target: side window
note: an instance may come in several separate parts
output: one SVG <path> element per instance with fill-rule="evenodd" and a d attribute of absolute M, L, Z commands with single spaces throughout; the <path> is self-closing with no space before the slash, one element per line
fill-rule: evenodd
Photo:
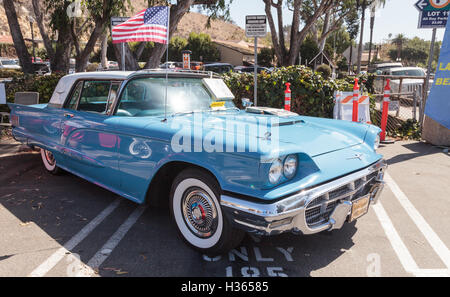
<path fill-rule="evenodd" d="M 66 105 L 66 108 L 69 109 L 76 110 L 77 108 L 78 99 L 79 99 L 83 84 L 83 82 L 81 81 L 79 82 L 78 82 L 73 92 L 72 93 L 70 98 Z"/>
<path fill-rule="evenodd" d="M 110 81 L 85 81 L 82 91 L 78 106 L 78 110 L 83 111 L 101 113 L 105 113 L 110 91 L 111 83 Z"/>
<path fill-rule="evenodd" d="M 164 110 L 164 96 L 161 87 L 157 82 L 153 86 L 148 79 L 137 79 L 128 83 L 121 95 L 120 103 L 116 112 L 116 116 L 143 116 L 145 115 L 150 116 L 156 114 L 160 114 L 160 110 Z"/>

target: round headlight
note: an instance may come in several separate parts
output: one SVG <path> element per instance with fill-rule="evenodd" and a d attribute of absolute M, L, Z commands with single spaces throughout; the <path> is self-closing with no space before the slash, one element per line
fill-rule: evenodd
<path fill-rule="evenodd" d="M 290 179 L 290 178 L 294 177 L 295 174 L 297 169 L 297 157 L 294 155 L 290 155 L 285 159 L 284 164 L 283 172 L 286 178 Z"/>
<path fill-rule="evenodd" d="M 279 182 L 281 178 L 283 169 L 283 165 L 281 161 L 278 159 L 272 163 L 272 164 L 269 171 L 269 179 L 270 183 L 275 184 Z"/>
<path fill-rule="evenodd" d="M 374 144 L 374 150 L 377 150 L 379 148 L 380 142 L 380 136 L 379 133 L 375 139 Z"/>

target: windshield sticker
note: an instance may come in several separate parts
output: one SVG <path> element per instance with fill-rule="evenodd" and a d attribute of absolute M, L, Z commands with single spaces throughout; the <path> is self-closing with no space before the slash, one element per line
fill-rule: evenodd
<path fill-rule="evenodd" d="M 215 109 L 224 108 L 225 106 L 225 102 L 223 101 L 219 101 L 211 103 L 210 107 L 213 109 Z"/>

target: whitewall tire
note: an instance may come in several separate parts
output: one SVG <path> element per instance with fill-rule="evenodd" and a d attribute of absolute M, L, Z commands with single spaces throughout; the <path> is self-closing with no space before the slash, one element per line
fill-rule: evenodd
<path fill-rule="evenodd" d="M 192 247 L 208 255 L 214 255 L 227 252 L 241 242 L 244 232 L 234 228 L 224 215 L 220 206 L 220 189 L 214 178 L 209 174 L 203 170 L 190 168 L 181 172 L 175 179 L 172 185 L 170 200 L 171 213 L 182 239 Z"/>
<path fill-rule="evenodd" d="M 43 163 L 44 166 L 47 171 L 52 174 L 56 174 L 60 173 L 60 170 L 56 163 L 56 161 L 52 153 L 51 152 L 41 148 L 41 156 Z"/>

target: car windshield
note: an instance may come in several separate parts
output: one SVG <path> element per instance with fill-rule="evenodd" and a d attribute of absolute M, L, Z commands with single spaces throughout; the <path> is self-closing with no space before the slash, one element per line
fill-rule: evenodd
<path fill-rule="evenodd" d="M 116 115 L 121 116 L 131 116 L 135 117 L 148 116 L 159 116 L 165 114 L 165 102 L 166 82 L 166 78 L 138 78 L 129 82 L 122 93 Z M 197 78 L 169 78 L 167 86 L 167 114 L 173 114 L 187 113 L 199 111 L 211 111 L 216 109 L 211 107 L 215 101 L 201 79 Z M 218 105 L 228 109 L 236 108 L 231 100 L 227 100 Z"/>
<path fill-rule="evenodd" d="M 399 76 L 416 76 L 421 77 L 425 76 L 425 72 L 421 69 L 406 69 L 402 70 L 398 70 L 392 71 L 392 75 Z"/>

